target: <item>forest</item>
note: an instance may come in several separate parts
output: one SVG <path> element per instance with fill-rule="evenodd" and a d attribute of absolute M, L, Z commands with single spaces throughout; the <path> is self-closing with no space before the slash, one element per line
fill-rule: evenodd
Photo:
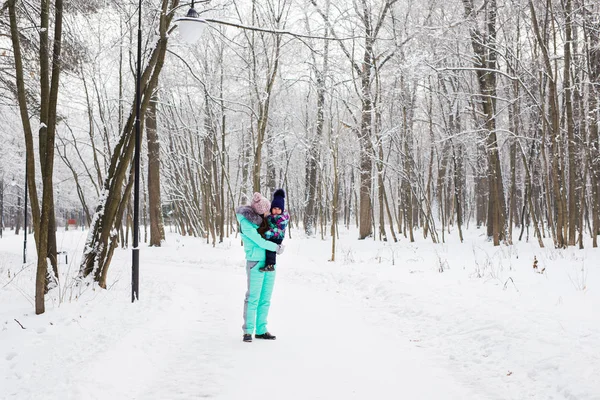
<path fill-rule="evenodd" d="M 161 246 L 167 228 L 215 244 L 237 232 L 234 210 L 258 191 L 269 198 L 276 188 L 286 189 L 292 229 L 312 237 L 332 240 L 332 260 L 339 228 L 357 226 L 359 240 L 414 241 L 417 234 L 435 243 L 444 243 L 449 234 L 462 238 L 464 229 L 481 228 L 495 247 L 529 239 L 544 247 L 542 239 L 550 237 L 555 248 L 582 247 L 587 236 L 595 248 L 600 230 L 600 145 L 599 136 L 600 46 L 600 3 L 594 0 L 426 0 L 204 0 L 190 4 L 174 0 L 115 1 L 111 0 L 42 0 L 38 2 L 0 0 L 0 235 L 21 234 L 26 222 L 37 256 L 35 312 L 44 313 L 44 296 L 58 280 L 56 229 L 90 229 L 79 269 L 80 278 L 105 288 L 114 249 L 131 246 L 135 215 L 135 153 L 141 154 L 139 173 L 139 236 L 144 246 Z M 193 6 L 198 13 L 203 36 L 194 44 L 182 40 L 177 22 Z M 140 153 L 136 152 L 136 126 L 141 131 Z"/>

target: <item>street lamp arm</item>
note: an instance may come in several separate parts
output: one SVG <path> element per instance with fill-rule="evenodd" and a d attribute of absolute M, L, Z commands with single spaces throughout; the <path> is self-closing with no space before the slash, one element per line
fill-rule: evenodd
<path fill-rule="evenodd" d="M 230 26 L 246 30 L 256 31 L 261 32 L 284 35 L 289 35 L 298 38 L 316 39 L 325 40 L 339 41 L 352 40 L 360 38 L 355 36 L 349 37 L 340 38 L 323 36 L 318 36 L 302 34 L 289 31 L 285 30 L 273 29 L 262 28 L 248 25 L 221 20 L 208 18 L 203 19 L 208 23 L 214 23 L 222 25 Z"/>

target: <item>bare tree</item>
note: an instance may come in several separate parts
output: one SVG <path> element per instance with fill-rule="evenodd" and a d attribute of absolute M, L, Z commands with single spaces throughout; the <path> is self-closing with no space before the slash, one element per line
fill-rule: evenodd
<path fill-rule="evenodd" d="M 158 100 L 156 96 L 150 102 L 146 119 L 148 158 L 148 182 L 149 204 L 148 204 L 150 220 L 150 246 L 161 247 L 161 241 L 165 239 L 165 235 L 163 223 L 161 200 L 160 169 L 160 147 L 159 136 L 157 130 L 157 118 L 156 105 Z"/>
<path fill-rule="evenodd" d="M 54 157 L 57 117 L 57 105 L 59 89 L 59 80 L 62 69 L 61 63 L 63 8 L 62 0 L 54 1 L 54 27 L 52 39 L 50 41 L 50 1 L 45 0 L 41 2 L 40 14 L 39 71 L 40 81 L 39 88 L 40 92 L 39 117 L 40 126 L 39 133 L 39 157 L 42 176 L 42 201 L 40 206 L 35 183 L 35 172 L 32 133 L 30 122 L 29 108 L 26 90 L 20 31 L 19 33 L 16 2 L 12 0 L 7 2 L 10 19 L 10 25 L 16 75 L 16 93 L 21 115 L 25 137 L 27 157 L 27 175 L 38 258 L 37 262 L 35 308 L 36 314 L 44 313 L 45 309 L 44 297 L 49 279 L 55 280 L 58 274 L 57 270 L 55 224 L 53 192 Z M 51 261 L 52 269 L 48 270 L 47 258 Z"/>
<path fill-rule="evenodd" d="M 475 8 L 473 0 L 463 0 L 465 16 L 469 22 L 469 31 L 471 39 L 471 43 L 475 56 L 473 62 L 477 75 L 481 97 L 479 103 L 484 119 L 482 128 L 485 138 L 488 168 L 489 192 L 489 201 L 487 225 L 488 236 L 493 238 L 494 245 L 498 245 L 506 236 L 506 210 L 500 160 L 496 129 L 496 99 L 497 95 L 496 80 L 497 59 L 496 38 L 497 34 L 496 30 L 497 0 L 486 1 L 482 8 Z M 478 27 L 477 18 L 479 12 L 485 12 L 484 30 Z"/>
<path fill-rule="evenodd" d="M 372 68 L 376 60 L 375 45 L 385 19 L 396 0 L 385 0 L 379 12 L 374 17 L 371 5 L 367 0 L 361 0 L 353 4 L 358 19 L 362 24 L 361 29 L 364 36 L 362 47 L 363 51 L 359 61 L 354 59 L 354 49 L 349 50 L 342 40 L 337 41 L 346 57 L 350 63 L 359 85 L 357 85 L 357 93 L 360 99 L 360 127 L 358 131 L 360 144 L 360 210 L 359 239 L 364 239 L 372 234 L 372 197 L 371 193 L 372 179 L 372 161 L 374 156 L 371 143 L 373 110 L 372 97 Z M 318 7 L 316 0 L 310 1 L 315 6 L 334 37 L 339 37 L 331 23 L 328 15 Z"/>
<path fill-rule="evenodd" d="M 584 29 L 584 33 L 590 44 L 586 47 L 587 59 L 587 68 L 589 72 L 588 97 L 588 110 L 589 128 L 588 145 L 586 145 L 589 170 L 589 175 L 591 183 L 591 212 L 592 216 L 591 231 L 593 242 L 593 248 L 598 246 L 597 239 L 600 234 L 600 157 L 599 124 L 598 111 L 600 92 L 600 23 L 596 17 L 600 10 L 600 6 L 594 2 L 589 2 L 582 7 L 585 22 Z"/>

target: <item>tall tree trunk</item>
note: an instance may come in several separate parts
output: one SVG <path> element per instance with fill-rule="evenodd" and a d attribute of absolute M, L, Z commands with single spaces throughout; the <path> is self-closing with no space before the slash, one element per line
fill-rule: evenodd
<path fill-rule="evenodd" d="M 433 175 L 433 168 L 435 153 L 435 140 L 433 126 L 433 97 L 430 92 L 428 99 L 427 105 L 428 111 L 428 123 L 430 143 L 429 142 L 430 148 L 429 163 L 427 175 L 427 182 L 425 190 L 425 199 L 429 205 L 431 202 L 432 185 Z M 430 217 L 429 219 L 426 215 L 423 230 L 423 237 L 426 239 L 430 228 L 429 223 Z M 431 80 L 429 80 L 429 84 L 431 87 Z"/>
<path fill-rule="evenodd" d="M 332 240 L 331 255 L 331 261 L 335 261 L 336 246 L 337 234 L 337 229 L 339 209 L 339 175 L 338 148 L 339 150 L 338 141 L 338 137 L 337 134 L 333 141 L 332 155 L 333 161 L 333 173 L 334 177 L 333 188 L 332 215 L 330 232 Z M 330 134 L 331 137 L 331 131 Z"/>
<path fill-rule="evenodd" d="M 149 199 L 150 239 L 149 246 L 161 247 L 161 242 L 165 239 L 164 225 L 162 214 L 160 174 L 160 144 L 157 129 L 157 118 L 156 107 L 158 99 L 154 95 L 149 104 L 148 112 L 146 120 L 146 125 L 148 156 L 148 179 L 147 179 Z"/>
<path fill-rule="evenodd" d="M 27 94 L 25 86 L 25 75 L 23 65 L 23 59 L 21 49 L 19 31 L 17 24 L 16 0 L 8 0 L 8 5 L 12 43 L 13 49 L 15 68 L 17 98 L 21 120 L 23 127 L 24 138 L 26 149 L 26 172 L 34 229 L 34 234 L 36 245 L 39 241 L 39 229 L 41 216 L 35 178 L 35 163 L 33 139 L 27 100 Z"/>
<path fill-rule="evenodd" d="M 317 89 L 316 120 L 315 133 L 310 142 L 306 163 L 306 175 L 305 179 L 306 185 L 306 192 L 304 216 L 304 228 L 307 236 L 311 236 L 315 234 L 316 212 L 316 191 L 318 164 L 320 157 L 321 138 L 323 134 L 323 130 L 325 119 L 324 113 L 326 88 L 325 85 L 325 78 L 328 68 L 328 41 L 324 44 L 323 63 L 322 70 L 318 70 L 316 64 L 316 60 L 313 52 L 313 68 L 315 75 Z"/>
<path fill-rule="evenodd" d="M 496 60 L 497 56 L 495 48 L 496 44 L 496 17 L 497 7 L 496 0 L 490 0 L 486 5 L 486 18 L 485 22 L 486 30 L 485 34 L 481 32 L 476 23 L 474 11 L 473 0 L 463 0 L 465 15 L 470 20 L 470 31 L 472 48 L 475 54 L 474 64 L 477 74 L 480 92 L 482 96 L 481 106 L 485 120 L 484 125 L 486 140 L 486 147 L 488 159 L 489 199 L 488 222 L 488 236 L 491 232 L 495 246 L 499 245 L 501 240 L 505 240 L 506 222 L 506 211 L 499 153 L 496 131 L 495 101 L 496 97 L 496 75 L 494 71 L 497 67 Z"/>
<path fill-rule="evenodd" d="M 404 181 L 404 193 L 405 203 L 404 207 L 405 211 L 405 222 L 408 232 L 408 236 L 411 243 L 415 241 L 414 238 L 413 202 L 413 193 L 411 180 L 413 176 L 412 153 L 413 148 L 412 141 L 411 129 L 409 125 L 407 107 L 405 104 L 402 108 L 403 127 L 404 137 L 404 170 L 406 177 Z"/>
<path fill-rule="evenodd" d="M 62 39 L 62 0 L 55 3 L 55 28 L 53 41 L 52 60 L 50 51 L 49 34 L 49 20 L 50 0 L 42 0 L 41 5 L 41 14 L 40 47 L 39 51 L 40 61 L 40 117 L 39 140 L 40 164 L 43 182 L 45 182 L 46 174 L 50 174 L 50 184 L 52 184 L 53 170 L 48 170 L 46 166 L 53 165 L 54 159 L 48 165 L 46 157 L 54 157 L 54 148 L 49 149 L 50 144 L 54 147 L 56 126 L 56 109 L 60 68 L 59 64 Z M 50 187 L 48 201 L 52 204 L 48 205 L 48 212 L 47 257 L 51 263 L 54 276 L 58 276 L 56 237 L 56 227 L 53 192 L 54 188 Z M 52 279 L 51 274 L 47 277 Z"/>
<path fill-rule="evenodd" d="M 524 151 L 521 147 L 521 152 L 522 164 L 525 170 L 525 197 L 524 201 L 523 210 L 525 210 L 525 201 L 529 207 L 530 213 L 529 211 L 534 227 L 534 232 L 536 237 L 537 237 L 540 248 L 544 248 L 544 244 L 542 239 L 542 235 L 538 227 L 538 221 L 534 204 L 532 198 L 532 194 L 533 190 L 532 185 L 532 180 L 530 164 L 528 164 L 526 155 Z M 531 164 L 533 161 L 533 157 L 535 146 L 535 142 L 532 141 L 529 154 L 530 162 Z M 521 234 L 519 239 L 520 241 L 523 231 L 524 225 L 523 223 Z"/>
<path fill-rule="evenodd" d="M 576 229 L 578 225 L 578 213 L 576 187 L 576 175 L 575 156 L 573 106 L 574 99 L 571 81 L 571 52 L 573 39 L 572 26 L 572 0 L 564 0 L 565 27 L 563 87 L 566 113 L 567 139 L 568 177 L 568 221 L 564 221 L 568 224 L 568 246 L 574 246 L 576 242 Z"/>
<path fill-rule="evenodd" d="M 513 228 L 515 215 L 517 211 L 516 208 L 516 142 L 517 138 L 513 138 L 509 148 L 510 156 L 510 180 L 509 203 L 508 232 L 508 243 L 513 245 Z"/>
<path fill-rule="evenodd" d="M 600 233 L 600 140 L 599 142 L 600 119 L 598 110 L 600 94 L 600 23 L 595 16 L 599 7 L 597 3 L 594 5 L 588 5 L 591 10 L 586 10 L 585 18 L 586 22 L 585 29 L 585 33 L 589 41 L 588 54 L 588 68 L 590 76 L 588 106 L 588 117 L 590 121 L 588 138 L 590 145 L 586 146 L 588 149 L 587 155 L 590 172 L 591 189 L 592 233 L 592 245 L 594 248 L 598 247 L 598 236 Z M 591 12 L 594 6 L 596 9 L 596 13 Z"/>
<path fill-rule="evenodd" d="M 368 51 L 365 51 L 365 57 L 363 65 L 363 74 L 361 78 L 362 95 L 361 102 L 361 123 L 359 133 L 360 157 L 360 185 L 359 189 L 360 197 L 359 210 L 360 216 L 359 235 L 359 239 L 364 239 L 372 234 L 372 199 L 371 195 L 372 177 L 372 160 L 371 127 L 372 109 L 371 102 L 370 83 L 371 79 L 370 75 L 371 63 Z M 367 49 L 371 49 L 367 40 Z"/>
<path fill-rule="evenodd" d="M 519 121 L 520 115 L 519 101 L 514 101 L 508 110 L 509 124 L 511 130 L 514 135 L 511 139 L 509 151 L 510 163 L 510 185 L 508 205 L 509 205 L 508 230 L 508 240 L 509 244 L 513 244 L 513 227 L 518 220 L 517 195 L 517 188 L 516 175 L 517 163 L 516 154 L 517 150 L 518 138 L 520 134 L 520 125 Z M 512 96 L 516 99 L 520 98 L 519 86 L 519 82 L 513 82 L 512 89 Z M 509 63 L 509 72 L 515 74 L 513 65 Z"/>
<path fill-rule="evenodd" d="M 54 5 L 54 34 L 51 52 L 48 38 L 49 30 L 49 17 L 50 3 L 46 0 L 41 1 L 40 22 L 40 45 L 39 49 L 40 75 L 40 118 L 39 141 L 40 164 L 42 175 L 42 202 L 40 210 L 36 190 L 32 135 L 27 108 L 27 100 L 25 91 L 22 59 L 16 14 L 16 3 L 12 0 L 7 3 L 9 12 L 17 82 L 17 95 L 24 129 L 27 152 L 27 175 L 31 198 L 32 211 L 34 222 L 36 245 L 38 255 L 36 277 L 35 312 L 40 314 L 45 312 L 44 295 L 48 288 L 48 277 L 55 278 L 57 273 L 55 226 L 52 179 L 53 175 L 55 136 L 57 119 L 56 113 L 61 67 L 62 27 L 62 18 L 63 4 L 62 0 L 57 0 Z M 48 257 L 52 265 L 52 270 L 48 270 Z"/>
<path fill-rule="evenodd" d="M 453 143 L 452 144 L 454 173 L 454 200 L 457 219 L 457 226 L 461 243 L 463 242 L 463 234 L 462 230 L 463 218 L 462 193 L 462 153 L 459 148 L 457 152 Z"/>
<path fill-rule="evenodd" d="M 475 208 L 476 225 L 478 229 L 485 224 L 487 209 L 490 205 L 487 199 L 487 195 L 489 183 L 486 175 L 483 171 L 486 169 L 485 150 L 485 146 L 481 140 L 478 140 L 476 146 L 476 158 L 474 174 L 475 176 L 475 183 L 474 187 L 475 191 Z M 488 230 L 488 236 L 491 234 Z"/>
<path fill-rule="evenodd" d="M 4 176 L 3 174 L 0 180 L 0 239 L 1 237 L 2 239 L 5 226 L 4 207 L 4 190 L 5 184 L 4 180 Z"/>
<path fill-rule="evenodd" d="M 17 204 L 15 210 L 15 235 L 19 235 L 21 226 L 21 220 L 22 216 L 21 207 L 21 196 L 17 194 Z"/>
<path fill-rule="evenodd" d="M 543 119 L 546 133 L 550 135 L 550 139 L 552 155 L 551 166 L 552 187 L 554 195 L 555 207 L 557 214 L 554 234 L 556 247 L 562 248 L 566 247 L 567 243 L 564 233 L 567 223 L 565 213 L 565 193 L 563 173 L 561 166 L 560 137 L 560 115 L 556 74 L 552 67 L 551 57 L 548 50 L 547 40 L 542 35 L 538 21 L 533 1 L 529 0 L 529 6 L 531 14 L 533 28 L 543 56 L 545 73 L 547 78 L 548 84 L 549 119 L 550 119 L 549 127 L 546 118 Z M 547 7 L 551 5 L 549 0 L 548 1 Z M 547 207 L 551 207 L 550 203 Z"/>

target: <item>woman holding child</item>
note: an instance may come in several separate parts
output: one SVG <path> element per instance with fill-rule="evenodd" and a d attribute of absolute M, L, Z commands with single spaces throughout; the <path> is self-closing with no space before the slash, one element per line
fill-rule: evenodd
<path fill-rule="evenodd" d="M 267 331 L 267 319 L 275 278 L 275 254 L 281 254 L 285 248 L 281 245 L 289 219 L 289 215 L 285 210 L 284 204 L 285 192 L 279 188 L 274 194 L 273 203 L 257 192 L 253 195 L 250 206 L 241 206 L 236 209 L 236 217 L 240 225 L 241 233 L 246 259 L 247 289 L 244 302 L 243 342 L 251 342 L 253 332 L 256 339 L 267 339 L 272 340 L 277 338 Z M 267 252 L 271 253 L 269 263 L 266 263 L 267 257 Z M 262 238 L 261 233 L 268 239 Z"/>

